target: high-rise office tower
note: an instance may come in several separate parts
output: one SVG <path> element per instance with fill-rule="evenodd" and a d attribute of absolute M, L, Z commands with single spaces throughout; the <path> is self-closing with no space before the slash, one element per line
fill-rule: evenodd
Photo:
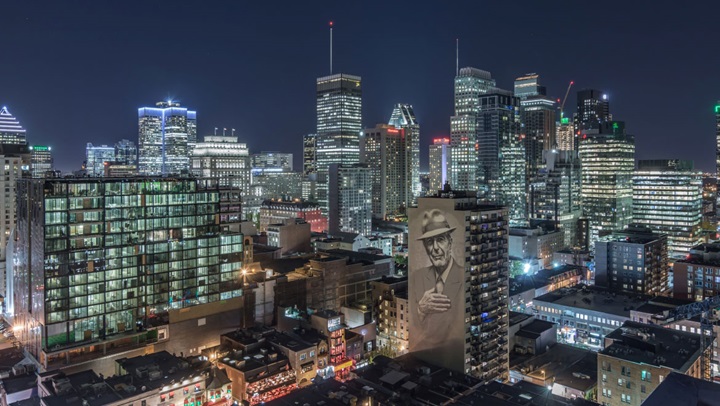
<path fill-rule="evenodd" d="M 556 137 L 557 149 L 562 150 L 568 151 L 575 150 L 577 136 L 574 127 L 569 118 L 562 117 L 556 129 Z"/>
<path fill-rule="evenodd" d="M 321 207 L 326 211 L 328 207 L 328 169 L 331 164 L 353 164 L 359 162 L 359 138 L 362 127 L 362 98 L 361 77 L 341 73 L 318 78 L 316 89 L 317 129 L 316 144 L 316 168 L 318 175 L 318 201 Z"/>
<path fill-rule="evenodd" d="M 589 130 L 584 133 L 579 148 L 579 155 L 581 163 L 582 183 L 581 199 L 583 214 L 589 221 L 590 239 L 590 245 L 593 246 L 598 237 L 617 231 L 622 230 L 632 222 L 632 177 L 635 164 L 634 157 L 635 149 L 634 136 L 626 134 L 624 123 L 616 121 L 602 126 L 601 130 Z"/>
<path fill-rule="evenodd" d="M 450 138 L 435 138 L 429 148 L 429 193 L 434 194 L 444 187 L 445 183 L 449 181 L 450 157 Z"/>
<path fill-rule="evenodd" d="M 372 228 L 372 180 L 370 168 L 363 164 L 353 164 L 349 165 L 339 164 L 332 164 L 329 166 L 328 201 L 329 205 L 328 218 L 329 233 L 338 232 L 352 232 L 364 235 L 370 235 Z"/>
<path fill-rule="evenodd" d="M 7 107 L 3 106 L 0 110 L 0 144 L 14 144 L 25 145 L 27 144 L 26 137 L 26 130 L 22 127 L 17 119 L 9 113 Z"/>
<path fill-rule="evenodd" d="M 180 106 L 178 102 L 168 101 L 157 102 L 155 107 L 144 107 L 138 109 L 139 130 L 139 157 L 138 172 L 143 175 L 153 176 L 188 173 L 189 168 L 189 157 L 192 150 L 190 144 L 192 140 L 196 140 L 196 112 Z"/>
<path fill-rule="evenodd" d="M 536 96 L 546 96 L 546 87 L 539 85 L 539 75 L 535 73 L 529 73 L 524 76 L 517 78 L 514 83 L 514 95 L 522 100 Z"/>
<path fill-rule="evenodd" d="M 542 165 L 543 151 L 556 148 L 556 125 L 555 120 L 556 112 L 555 101 L 546 96 L 545 88 L 538 83 L 539 75 L 535 74 L 529 74 L 515 80 L 515 96 L 520 98 L 520 135 L 522 139 L 526 157 L 526 174 L 528 179 L 533 176 Z"/>
<path fill-rule="evenodd" d="M 663 160 L 638 160 L 638 167 L 633 176 L 633 222 L 644 225 L 656 232 L 667 235 L 668 255 L 671 259 L 685 258 L 692 247 L 701 243 L 700 226 L 702 215 L 702 172 L 693 170 L 693 161 L 671 159 Z"/>
<path fill-rule="evenodd" d="M 505 207 L 479 204 L 474 192 L 452 191 L 448 186 L 437 197 L 419 197 L 417 207 L 409 209 L 409 268 L 414 270 L 409 274 L 409 338 L 410 352 L 426 362 L 479 378 L 486 382 L 507 379 L 509 373 L 508 326 L 508 215 Z"/>
<path fill-rule="evenodd" d="M 34 178 L 44 178 L 48 176 L 48 172 L 53 170 L 53 166 L 52 147 L 48 146 L 34 145 L 36 146 L 29 146 L 31 162 L 31 176 Z"/>
<path fill-rule="evenodd" d="M 124 139 L 115 144 L 115 162 L 122 165 L 135 166 L 137 165 L 137 148 L 134 142 Z"/>
<path fill-rule="evenodd" d="M 415 116 L 412 105 L 399 103 L 394 106 L 389 122 L 390 125 L 396 128 L 404 130 L 404 135 L 406 139 L 406 147 L 404 153 L 405 171 L 408 175 L 411 186 L 412 200 L 408 200 L 408 204 L 414 203 L 421 192 L 420 176 L 419 172 L 420 160 L 420 144 L 419 140 L 420 132 L 420 127 Z"/>
<path fill-rule="evenodd" d="M 303 136 L 303 172 L 305 176 L 315 175 L 317 170 L 316 157 L 316 141 L 317 139 L 316 134 L 307 134 Z"/>
<path fill-rule="evenodd" d="M 95 146 L 91 143 L 87 143 L 86 148 L 86 155 L 85 166 L 88 176 L 104 176 L 105 170 L 106 162 L 114 162 L 116 158 L 116 152 L 115 147 L 105 145 Z"/>
<path fill-rule="evenodd" d="M 371 171 L 372 193 L 372 209 L 373 217 L 385 220 L 395 215 L 405 214 L 407 209 L 412 203 L 413 198 L 411 172 L 407 171 L 406 160 L 410 154 L 406 154 L 411 140 L 406 136 L 406 130 L 397 128 L 393 126 L 384 124 L 379 124 L 374 128 L 365 129 L 360 139 L 361 162 L 367 165 Z"/>
<path fill-rule="evenodd" d="M 222 232 L 219 184 L 216 179 L 158 178 L 117 179 L 115 178 L 73 178 L 19 181 L 18 186 L 18 216 L 13 298 L 10 304 L 15 316 L 15 325 L 21 328 L 16 334 L 26 350 L 47 368 L 49 362 L 85 346 L 87 352 L 99 339 L 108 344 L 115 339 L 126 340 L 140 322 L 143 326 L 167 324 L 168 313 L 172 310 L 218 302 L 242 296 L 243 234 Z M 201 314 L 209 308 L 199 308 Z"/>
<path fill-rule="evenodd" d="M 607 95 L 600 91 L 595 89 L 585 89 L 577 92 L 577 112 L 575 118 L 575 128 L 576 132 L 586 130 L 598 130 L 602 124 L 611 121 L 612 117 L 610 113 L 609 103 Z"/>
<path fill-rule="evenodd" d="M 526 169 L 524 148 L 520 138 L 520 131 L 519 98 L 513 96 L 511 92 L 493 88 L 489 93 L 479 96 L 479 113 L 477 117 L 477 166 L 478 184 L 480 191 L 480 196 L 489 201 L 496 202 L 508 207 L 510 219 L 522 219 L 526 217 Z"/>
<path fill-rule="evenodd" d="M 453 188 L 460 190 L 478 191 L 478 117 L 480 110 L 480 97 L 495 88 L 496 83 L 489 72 L 474 68 L 467 67 L 460 69 L 454 81 L 455 115 L 450 118 L 451 136 L 451 152 L 450 183 Z"/>
<path fill-rule="evenodd" d="M 11 275 L 12 271 L 12 261 L 7 262 L 6 249 L 12 238 L 12 233 L 15 227 L 16 221 L 16 197 L 17 181 L 24 177 L 30 176 L 29 170 L 30 166 L 30 153 L 27 145 L 17 144 L 0 144 L 0 293 L 4 297 L 8 297 L 8 293 L 6 289 L 6 272 L 8 268 Z"/>
<path fill-rule="evenodd" d="M 291 172 L 293 169 L 293 153 L 285 153 L 274 151 L 263 151 L 259 153 L 252 154 L 251 159 L 253 172 L 261 173 L 268 172 Z"/>
<path fill-rule="evenodd" d="M 559 227 L 565 231 L 565 246 L 572 247 L 578 244 L 576 240 L 577 230 L 577 222 L 581 214 L 580 196 L 581 184 L 581 165 L 576 151 L 552 150 L 546 150 L 543 154 L 543 165 L 532 178 L 529 187 L 529 205 L 528 214 L 531 219 L 553 220 Z"/>
<path fill-rule="evenodd" d="M 251 185 L 251 160 L 247 144 L 238 142 L 238 137 L 230 136 L 205 136 L 203 141 L 196 144 L 191 160 L 191 172 L 198 177 L 218 179 L 220 188 L 228 188 L 239 189 L 244 193 L 248 193 Z"/>

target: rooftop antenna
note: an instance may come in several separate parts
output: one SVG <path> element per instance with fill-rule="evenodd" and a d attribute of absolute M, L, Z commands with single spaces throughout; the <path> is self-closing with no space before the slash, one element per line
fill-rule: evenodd
<path fill-rule="evenodd" d="M 332 74 L 333 70 L 333 25 L 334 25 L 333 21 L 329 21 L 330 33 L 330 74 Z"/>
<path fill-rule="evenodd" d="M 223 136 L 226 136 L 226 132 L 227 128 L 223 128 Z"/>
<path fill-rule="evenodd" d="M 216 126 L 214 129 L 214 134 L 216 137 L 217 133 L 218 128 Z"/>
<path fill-rule="evenodd" d="M 234 128 L 231 129 L 232 133 L 232 136 L 234 136 L 235 130 Z"/>
<path fill-rule="evenodd" d="M 459 38 L 456 38 L 456 76 L 459 75 Z"/>

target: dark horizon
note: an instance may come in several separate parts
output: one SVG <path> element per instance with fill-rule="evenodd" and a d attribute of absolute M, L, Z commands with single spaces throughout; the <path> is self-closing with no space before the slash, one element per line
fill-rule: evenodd
<path fill-rule="evenodd" d="M 3 62 L 0 66 L 0 100 L 28 131 L 28 143 L 52 145 L 58 170 L 77 170 L 84 159 L 85 143 L 112 144 L 123 138 L 137 141 L 137 109 L 170 97 L 198 113 L 198 137 L 212 134 L 214 128 L 235 128 L 240 141 L 248 143 L 251 153 L 267 150 L 293 152 L 296 170 L 301 166 L 302 135 L 315 131 L 315 78 L 329 74 L 328 21 L 334 21 L 334 73 L 344 72 L 363 77 L 363 128 L 388 121 L 394 103 L 412 103 L 421 126 L 421 168 L 427 167 L 427 148 L 432 138 L 449 135 L 449 118 L 453 111 L 453 80 L 455 73 L 455 38 L 460 39 L 460 67 L 470 66 L 490 71 L 501 88 L 512 89 L 514 78 L 535 71 L 553 98 L 562 98 L 570 79 L 576 82 L 564 111 L 574 112 L 576 90 L 596 87 L 609 95 L 613 119 L 627 122 L 628 132 L 636 136 L 636 159 L 674 158 L 694 160 L 697 169 L 715 172 L 715 105 L 720 96 L 719 56 L 712 41 L 720 31 L 713 19 L 720 10 L 720 4 L 640 4 L 614 1 L 568 5 L 540 2 L 491 4 L 455 3 L 446 7 L 377 2 L 356 4 L 322 1 L 308 4 L 172 3 L 127 2 L 112 4 L 88 2 L 73 9 L 62 3 L 48 2 L 41 7 L 20 1 L 9 1 L 0 17 L 0 33 L 4 39 Z"/>

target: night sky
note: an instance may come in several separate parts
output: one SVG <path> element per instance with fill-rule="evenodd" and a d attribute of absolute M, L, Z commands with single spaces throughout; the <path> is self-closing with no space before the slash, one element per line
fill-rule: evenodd
<path fill-rule="evenodd" d="M 124 137 L 137 142 L 137 109 L 170 97 L 198 111 L 199 136 L 211 134 L 214 127 L 236 128 L 241 141 L 247 142 L 252 152 L 278 150 L 295 153 L 295 168 L 300 169 L 302 136 L 315 130 L 315 78 L 328 74 L 328 21 L 335 21 L 335 72 L 355 74 L 363 78 L 363 123 L 366 128 L 388 120 L 394 102 L 412 103 L 421 126 L 421 166 L 427 167 L 427 146 L 433 137 L 449 134 L 449 117 L 453 111 L 452 87 L 455 70 L 455 38 L 460 38 L 460 65 L 489 70 L 502 88 L 511 89 L 514 78 L 528 72 L 538 72 L 551 97 L 563 97 L 568 81 L 575 80 L 576 88 L 593 87 L 608 92 L 614 119 L 627 121 L 628 132 L 636 135 L 637 158 L 692 158 L 701 170 L 714 170 L 715 132 L 714 104 L 720 97 L 720 54 L 718 50 L 720 2 L 708 0 L 690 2 L 660 1 L 425 1 L 293 1 L 281 2 L 259 1 L 4 1 L 0 10 L 0 105 L 6 105 L 28 130 L 29 143 L 53 145 L 57 169 L 66 171 L 80 168 L 87 142 L 111 144 Z M 574 112 L 574 91 L 565 110 Z"/>

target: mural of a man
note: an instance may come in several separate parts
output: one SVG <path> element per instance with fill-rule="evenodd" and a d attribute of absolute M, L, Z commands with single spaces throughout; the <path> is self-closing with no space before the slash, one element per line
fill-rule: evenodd
<path fill-rule="evenodd" d="M 416 302 L 413 316 L 419 325 L 415 332 L 414 341 L 419 344 L 416 349 L 437 352 L 442 358 L 445 349 L 458 345 L 463 346 L 464 333 L 464 269 L 453 257 L 453 240 L 452 235 L 455 228 L 450 226 L 444 213 L 436 208 L 423 213 L 422 217 L 421 234 L 417 239 L 423 246 L 430 265 L 421 269 L 411 270 L 412 288 Z"/>

